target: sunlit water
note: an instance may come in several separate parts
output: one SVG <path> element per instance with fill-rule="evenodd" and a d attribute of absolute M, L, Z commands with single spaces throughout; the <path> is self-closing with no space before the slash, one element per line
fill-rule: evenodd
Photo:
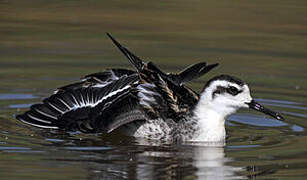
<path fill-rule="evenodd" d="M 307 139 L 306 134 L 307 122 L 307 51 L 306 37 L 307 27 L 307 3 L 303 1 L 218 1 L 154 1 L 145 3 L 140 1 L 61 1 L 51 2 L 36 0 L 28 1 L 0 1 L 0 157 L 0 179 L 125 179 L 292 179 L 304 179 L 307 175 Z M 188 85 L 198 92 L 207 80 L 215 75 L 224 73 L 238 76 L 249 84 L 253 95 L 260 103 L 283 114 L 286 120 L 282 122 L 251 110 L 241 110 L 228 118 L 226 123 L 227 135 L 227 144 L 186 143 L 172 144 L 164 142 L 128 137 L 117 134 L 101 135 L 86 135 L 74 132 L 64 132 L 44 130 L 28 126 L 17 121 L 14 116 L 25 111 L 33 104 L 50 95 L 55 88 L 76 81 L 79 77 L 111 67 L 130 67 L 128 61 L 118 52 L 105 35 L 107 31 L 111 33 L 138 55 L 152 61 L 166 71 L 176 72 L 190 64 L 202 61 L 213 63 L 219 62 L 221 66 L 204 77 Z"/>

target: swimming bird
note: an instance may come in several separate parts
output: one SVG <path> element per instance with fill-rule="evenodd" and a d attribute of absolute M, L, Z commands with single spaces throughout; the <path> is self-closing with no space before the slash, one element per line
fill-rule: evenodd
<path fill-rule="evenodd" d="M 224 141 L 226 136 L 225 129 L 225 120 L 230 114 L 234 113 L 240 108 L 250 108 L 271 116 L 279 120 L 284 120 L 280 114 L 262 106 L 253 99 L 250 94 L 250 90 L 247 84 L 238 78 L 228 75 L 219 75 L 209 80 L 204 86 L 202 90 L 199 94 L 184 84 L 205 74 L 218 65 L 218 64 L 197 63 L 188 67 L 180 73 L 176 74 L 169 73 L 165 73 L 151 62 L 145 62 L 115 40 L 111 35 L 107 33 L 113 42 L 128 59 L 136 70 L 120 69 L 111 69 L 85 76 L 81 81 L 58 88 L 53 95 L 43 100 L 42 103 L 31 105 L 30 110 L 22 114 L 15 117 L 27 124 L 41 128 L 56 129 L 68 131 L 80 131 L 84 133 L 109 133 L 117 130 L 131 136 L 155 139 L 183 141 L 195 141 L 218 142 Z"/>

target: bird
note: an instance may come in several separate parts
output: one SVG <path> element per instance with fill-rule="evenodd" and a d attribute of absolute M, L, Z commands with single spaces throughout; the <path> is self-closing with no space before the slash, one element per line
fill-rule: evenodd
<path fill-rule="evenodd" d="M 100 134 L 118 132 L 131 136 L 149 139 L 155 139 L 169 141 L 219 142 L 224 142 L 226 137 L 225 124 L 227 117 L 241 108 L 250 108 L 270 116 L 278 120 L 284 120 L 280 113 L 271 110 L 261 105 L 252 98 L 249 87 L 246 83 L 236 77 L 224 74 L 215 76 L 207 81 L 199 94 L 185 84 L 196 79 L 207 73 L 220 64 L 209 64 L 202 62 L 190 65 L 179 73 L 166 73 L 151 62 L 146 62 L 134 54 L 107 33 L 107 35 L 133 66 L 134 70 L 115 68 L 87 75 L 78 82 L 57 88 L 55 92 L 40 103 L 32 105 L 29 110 L 15 117 L 26 124 L 41 128 L 69 131 L 77 131 L 81 133 Z"/>

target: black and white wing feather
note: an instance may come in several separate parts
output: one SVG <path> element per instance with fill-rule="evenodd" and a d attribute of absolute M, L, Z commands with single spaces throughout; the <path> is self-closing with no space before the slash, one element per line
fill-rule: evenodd
<path fill-rule="evenodd" d="M 114 107 L 119 101 L 128 97 L 133 97 L 134 86 L 136 85 L 139 80 L 138 74 L 132 74 L 111 82 L 102 88 L 93 86 L 83 87 L 66 88 L 62 89 L 48 98 L 45 99 L 42 104 L 36 104 L 31 106 L 30 110 L 21 115 L 16 116 L 18 119 L 26 123 L 37 127 L 46 128 L 70 130 L 79 130 L 85 132 L 97 132 L 102 130 L 102 127 L 94 126 L 101 121 L 105 121 L 103 118 L 110 107 Z"/>
<path fill-rule="evenodd" d="M 124 77 L 126 77 L 136 73 L 135 71 L 124 69 L 111 69 L 109 70 L 95 73 L 87 75 L 83 78 L 82 78 L 80 82 L 78 82 L 71 84 L 58 88 L 57 89 L 55 93 L 69 90 L 73 90 L 81 88 L 90 87 L 98 87 L 102 88 L 102 87 L 106 86 L 112 82 Z"/>

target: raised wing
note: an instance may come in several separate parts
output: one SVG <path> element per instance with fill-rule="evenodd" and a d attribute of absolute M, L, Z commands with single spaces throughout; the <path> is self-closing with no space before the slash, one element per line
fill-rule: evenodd
<path fill-rule="evenodd" d="M 163 72 L 152 63 L 145 63 L 140 59 L 129 51 L 108 34 L 111 39 L 137 69 L 137 72 L 124 69 L 112 69 L 108 71 L 91 74 L 86 76 L 79 82 L 58 88 L 55 94 L 44 100 L 42 104 L 36 104 L 32 106 L 30 110 L 21 115 L 17 115 L 17 119 L 34 126 L 44 128 L 61 129 L 74 131 L 77 130 L 90 133 L 103 132 L 109 132 L 125 124 L 135 121 L 159 118 L 171 118 L 176 121 L 182 119 L 182 115 L 195 105 L 199 98 L 197 93 L 182 84 L 199 77 L 218 65 L 217 64 L 207 65 L 204 63 L 199 63 L 189 67 L 179 74 L 167 74 Z"/>
<path fill-rule="evenodd" d="M 91 74 L 87 75 L 83 78 L 82 78 L 80 82 L 78 82 L 71 84 L 58 88 L 57 89 L 55 93 L 60 92 L 71 90 L 75 90 L 80 88 L 93 87 L 102 87 L 106 86 L 112 82 L 124 77 L 127 77 L 137 72 L 125 69 L 111 69 L 106 71 Z"/>
<path fill-rule="evenodd" d="M 30 110 L 21 115 L 15 117 L 25 123 L 38 127 L 56 129 L 73 130 L 71 131 L 79 130 L 83 132 L 100 132 L 105 126 L 95 126 L 99 123 L 103 123 L 100 125 L 109 124 L 102 118 L 106 116 L 108 109 L 116 104 L 123 99 L 133 95 L 134 88 L 139 80 L 138 74 L 132 74 L 132 75 L 120 78 L 120 79 L 111 82 L 103 88 L 93 86 L 70 89 L 65 88 L 65 91 L 61 91 L 45 99 L 42 104 L 36 104 L 32 106 Z"/>
<path fill-rule="evenodd" d="M 140 72 L 145 69 L 148 69 L 158 74 L 163 78 L 166 79 L 171 82 L 178 86 L 198 78 L 205 74 L 217 66 L 218 66 L 218 63 L 214 64 L 207 65 L 207 63 L 203 62 L 192 65 L 188 67 L 184 70 L 178 74 L 167 74 L 162 71 L 155 65 L 151 62 L 146 63 L 141 59 L 134 54 L 125 47 L 120 44 L 117 40 L 108 33 L 107 34 L 108 36 L 112 41 L 125 56 L 135 68 L 138 72 Z"/>

